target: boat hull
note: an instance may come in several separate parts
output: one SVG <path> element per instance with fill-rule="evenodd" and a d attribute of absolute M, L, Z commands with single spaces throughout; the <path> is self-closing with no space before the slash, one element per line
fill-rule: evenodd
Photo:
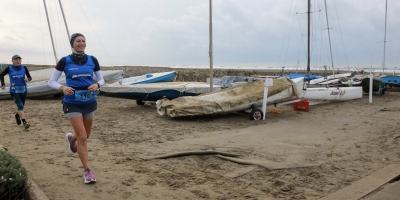
<path fill-rule="evenodd" d="M 385 85 L 387 85 L 393 87 L 400 87 L 400 76 L 391 75 L 389 76 L 385 76 L 380 78 L 380 81 Z"/>
<path fill-rule="evenodd" d="M 150 93 L 129 92 L 113 93 L 104 93 L 105 96 L 108 96 L 118 98 L 128 99 L 144 101 L 156 101 L 163 98 L 172 99 L 173 99 L 184 96 L 196 96 L 200 94 L 185 92 L 181 93 L 181 92 L 174 90 L 164 90 L 162 91 L 161 91 Z"/>
<path fill-rule="evenodd" d="M 163 98 L 172 99 L 184 96 L 195 96 L 206 93 L 210 92 L 210 85 L 206 83 L 200 82 L 159 82 L 161 83 L 137 84 L 132 85 L 126 84 L 112 84 L 106 85 L 101 88 L 101 92 L 106 96 L 128 99 L 146 101 L 156 101 Z M 214 85 L 213 91 L 217 91 L 221 90 L 221 86 Z"/>
<path fill-rule="evenodd" d="M 118 82 L 113 83 L 115 84 L 132 84 L 130 85 L 139 84 L 144 84 L 160 82 L 171 82 L 175 75 L 175 71 L 171 71 L 169 72 L 164 72 L 147 74 L 139 76 L 129 77 L 130 78 L 125 78 Z"/>
<path fill-rule="evenodd" d="M 308 88 L 306 89 L 301 97 L 310 101 L 310 103 L 330 102 L 339 101 L 345 101 L 357 99 L 362 98 L 363 94 L 362 87 L 331 87 L 327 88 L 325 87 L 322 87 L 318 88 Z"/>
<path fill-rule="evenodd" d="M 373 82 L 372 91 L 374 92 L 378 92 L 380 89 L 381 88 L 385 87 L 384 86 L 380 79 L 381 78 L 376 77 L 373 77 Z M 364 78 L 360 81 L 362 82 L 359 84 L 362 88 L 364 92 L 369 92 L 370 84 L 370 78 Z"/>

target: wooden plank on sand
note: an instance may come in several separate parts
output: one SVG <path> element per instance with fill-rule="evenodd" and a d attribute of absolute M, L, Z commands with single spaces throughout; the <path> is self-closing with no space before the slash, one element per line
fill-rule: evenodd
<path fill-rule="evenodd" d="M 350 185 L 335 192 L 330 194 L 327 196 L 320 199 L 321 200 L 357 200 L 365 196 L 373 191 L 377 189 L 386 183 L 392 180 L 400 175 L 400 164 L 391 164 L 387 166 L 360 180 L 356 181 Z"/>
<path fill-rule="evenodd" d="M 28 198 L 34 200 L 49 200 L 48 198 L 38 186 L 32 179 L 28 177 L 26 183 L 28 188 L 27 191 Z"/>

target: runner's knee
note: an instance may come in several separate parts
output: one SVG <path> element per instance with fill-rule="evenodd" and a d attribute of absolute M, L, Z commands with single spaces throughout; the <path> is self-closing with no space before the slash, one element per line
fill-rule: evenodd
<path fill-rule="evenodd" d="M 77 142 L 81 144 L 86 144 L 87 142 L 87 138 L 86 134 L 79 134 L 81 135 L 77 135 Z"/>
<path fill-rule="evenodd" d="M 23 110 L 24 108 L 24 104 L 21 102 L 17 102 L 16 104 L 19 111 Z"/>

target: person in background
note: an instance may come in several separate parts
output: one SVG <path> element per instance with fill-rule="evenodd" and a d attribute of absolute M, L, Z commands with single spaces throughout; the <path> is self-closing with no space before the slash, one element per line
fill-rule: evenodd
<path fill-rule="evenodd" d="M 14 64 L 6 68 L 0 75 L 1 89 L 4 90 L 5 86 L 4 76 L 9 74 L 10 86 L 9 92 L 17 106 L 17 113 L 14 115 L 17 125 L 20 125 L 22 122 L 25 129 L 29 129 L 30 125 L 26 120 L 26 117 L 24 111 L 24 107 L 27 94 L 27 88 L 26 83 L 32 80 L 31 76 L 27 67 L 20 64 L 22 58 L 18 55 L 12 56 L 12 63 Z"/>
<path fill-rule="evenodd" d="M 74 153 L 78 152 L 78 154 L 84 169 L 84 184 L 93 183 L 97 181 L 89 165 L 88 158 L 88 148 L 87 141 L 91 133 L 94 115 L 94 113 L 97 108 L 97 104 L 95 92 L 97 90 L 104 84 L 104 79 L 101 72 L 98 60 L 93 56 L 85 54 L 86 42 L 85 36 L 79 33 L 71 34 L 70 42 L 73 53 L 60 59 L 56 66 L 48 85 L 55 89 L 61 90 L 64 94 L 63 103 L 63 110 L 70 122 L 74 131 L 74 134 L 68 133 L 64 136 L 67 142 L 70 150 Z M 66 85 L 62 85 L 57 82 L 62 73 L 64 73 L 66 78 Z M 93 75 L 96 75 L 98 82 L 95 84 Z"/>

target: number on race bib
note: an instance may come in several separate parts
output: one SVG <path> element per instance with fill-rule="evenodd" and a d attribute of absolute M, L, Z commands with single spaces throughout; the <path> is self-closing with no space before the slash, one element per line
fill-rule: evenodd
<path fill-rule="evenodd" d="M 84 101 L 82 102 L 89 101 L 92 97 L 92 93 L 87 90 L 75 90 L 75 101 Z"/>
<path fill-rule="evenodd" d="M 13 88 L 15 91 L 15 93 L 25 93 L 26 91 L 26 87 L 24 86 L 14 86 Z"/>

